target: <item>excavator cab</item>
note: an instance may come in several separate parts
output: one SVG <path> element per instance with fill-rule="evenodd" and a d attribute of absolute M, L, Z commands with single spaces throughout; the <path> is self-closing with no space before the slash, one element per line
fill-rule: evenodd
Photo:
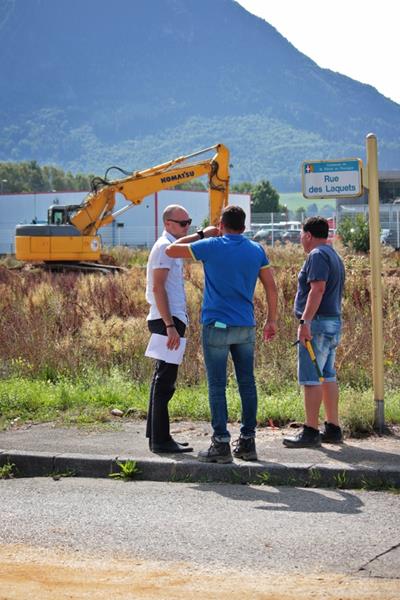
<path fill-rule="evenodd" d="M 68 221 L 68 215 L 66 209 L 66 207 L 57 205 L 53 205 L 48 208 L 48 225 L 57 225 L 66 224 Z"/>
<path fill-rule="evenodd" d="M 80 205 L 70 205 L 66 206 L 52 205 L 48 208 L 48 220 L 47 224 L 16 225 L 16 258 L 19 260 L 74 263 L 78 261 L 99 261 L 101 252 L 101 241 L 98 235 L 83 236 L 80 230 L 70 222 L 70 216 L 80 209 Z"/>
<path fill-rule="evenodd" d="M 48 225 L 66 225 L 71 224 L 70 217 L 71 213 L 77 211 L 82 207 L 79 205 L 71 205 L 63 206 L 57 204 L 51 205 L 48 209 Z"/>

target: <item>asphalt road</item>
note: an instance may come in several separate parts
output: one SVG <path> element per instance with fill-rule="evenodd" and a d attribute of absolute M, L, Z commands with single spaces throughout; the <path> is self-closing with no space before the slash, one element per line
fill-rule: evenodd
<path fill-rule="evenodd" d="M 251 568 L 286 574 L 339 572 L 360 577 L 400 578 L 400 495 L 388 493 L 219 484 L 169 483 L 144 481 L 132 482 L 98 479 L 63 478 L 58 481 L 48 478 L 0 480 L 0 544 L 18 544 L 71 551 L 90 555 L 190 562 L 195 566 Z"/>

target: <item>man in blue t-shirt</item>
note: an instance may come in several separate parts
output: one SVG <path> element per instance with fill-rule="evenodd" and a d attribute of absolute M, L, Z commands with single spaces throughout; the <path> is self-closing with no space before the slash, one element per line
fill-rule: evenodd
<path fill-rule="evenodd" d="M 344 266 L 340 257 L 328 242 L 329 225 L 327 220 L 321 217 L 311 217 L 304 222 L 301 235 L 301 242 L 305 251 L 308 255 L 299 273 L 297 290 L 294 306 L 294 313 L 299 322 L 297 335 L 298 343 L 298 378 L 300 385 L 304 385 L 304 396 L 306 419 L 303 429 L 298 435 L 283 438 L 284 445 L 291 448 L 316 447 L 321 446 L 321 441 L 329 443 L 338 443 L 342 441 L 342 433 L 339 424 L 338 407 L 339 393 L 336 379 L 335 362 L 336 349 L 340 339 L 341 329 L 341 307 L 345 276 Z M 318 428 L 319 412 L 322 402 L 326 413 L 325 427 L 321 434 Z"/>
<path fill-rule="evenodd" d="M 230 434 L 227 428 L 228 415 L 226 398 L 227 366 L 228 355 L 232 356 L 242 404 L 242 423 L 239 437 L 233 455 L 246 460 L 256 460 L 255 436 L 257 405 L 257 394 L 254 373 L 254 359 L 255 325 L 253 299 L 256 283 L 259 278 L 264 287 L 268 308 L 268 315 L 264 328 L 264 341 L 272 339 L 276 332 L 277 295 L 274 277 L 264 250 L 258 243 L 248 240 L 243 234 L 246 214 L 240 206 L 228 206 L 222 213 L 219 227 L 211 226 L 176 241 L 166 249 L 166 254 L 173 258 L 191 258 L 202 261 L 205 275 L 205 286 L 201 318 L 203 349 L 207 374 L 213 433 L 210 449 L 199 453 L 199 461 L 225 463 L 232 462 L 230 443 Z"/>

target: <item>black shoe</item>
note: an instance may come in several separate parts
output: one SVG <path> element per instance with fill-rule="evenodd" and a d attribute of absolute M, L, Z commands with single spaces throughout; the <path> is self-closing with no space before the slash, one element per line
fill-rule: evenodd
<path fill-rule="evenodd" d="M 243 438 L 241 435 L 233 444 L 236 446 L 233 451 L 234 458 L 238 458 L 249 461 L 253 461 L 257 460 L 257 456 L 255 442 L 255 438 Z"/>
<path fill-rule="evenodd" d="M 172 439 L 160 444 L 155 443 L 151 443 L 150 450 L 154 453 L 175 453 L 192 452 L 193 448 L 188 445 L 184 446 L 178 443 Z"/>
<path fill-rule="evenodd" d="M 340 426 L 330 423 L 325 421 L 323 431 L 321 431 L 321 441 L 324 443 L 331 443 L 335 444 L 343 442 L 343 435 Z"/>
<path fill-rule="evenodd" d="M 283 438 L 283 443 L 286 447 L 293 448 L 315 448 L 321 446 L 321 436 L 319 430 L 304 425 L 302 431 L 295 436 L 291 436 Z"/>
<path fill-rule="evenodd" d="M 220 442 L 216 440 L 214 436 L 211 439 L 211 444 L 208 450 L 203 451 L 199 452 L 198 456 L 198 460 L 202 462 L 221 463 L 231 463 L 233 460 L 232 456 L 229 442 Z"/>

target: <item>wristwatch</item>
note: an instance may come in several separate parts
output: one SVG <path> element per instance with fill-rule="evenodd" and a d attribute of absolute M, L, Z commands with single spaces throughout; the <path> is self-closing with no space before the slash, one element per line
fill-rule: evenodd
<path fill-rule="evenodd" d="M 300 325 L 309 324 L 310 324 L 311 321 L 309 320 L 304 319 L 300 319 L 299 322 Z"/>
<path fill-rule="evenodd" d="M 200 230 L 198 230 L 197 229 L 196 234 L 199 235 L 200 239 L 204 239 L 204 232 L 201 228 Z"/>

